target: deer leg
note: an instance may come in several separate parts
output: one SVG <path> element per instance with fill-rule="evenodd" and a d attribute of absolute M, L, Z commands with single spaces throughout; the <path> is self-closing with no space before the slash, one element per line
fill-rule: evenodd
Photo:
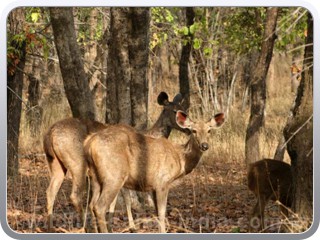
<path fill-rule="evenodd" d="M 135 226 L 133 217 L 132 213 L 131 202 L 130 192 L 126 189 L 122 189 L 121 192 L 123 196 L 126 207 L 126 209 L 128 217 L 129 224 L 129 228 L 131 232 L 135 232 Z"/>
<path fill-rule="evenodd" d="M 107 229 L 108 227 L 108 232 L 112 232 L 112 228 L 113 222 L 114 213 L 117 201 L 118 195 L 118 193 L 110 205 L 109 209 L 108 218 L 108 222 Z"/>
<path fill-rule="evenodd" d="M 258 196 L 256 204 L 253 209 L 250 221 L 250 231 L 251 231 L 253 227 L 253 222 L 256 220 L 260 221 L 259 222 L 259 226 L 257 227 L 261 230 L 263 230 L 265 228 L 264 223 L 264 211 L 266 203 L 266 201 L 265 197 L 261 196 Z"/>
<path fill-rule="evenodd" d="M 90 174 L 91 194 L 91 198 L 89 206 L 90 211 L 91 215 L 91 219 L 92 229 L 89 230 L 89 232 L 92 232 L 97 233 L 98 231 L 96 219 L 94 211 L 94 206 L 96 203 L 100 195 L 100 191 L 101 191 L 100 185 L 97 179 L 95 174 Z"/>
<path fill-rule="evenodd" d="M 49 164 L 50 175 L 51 175 L 50 183 L 46 191 L 47 201 L 48 222 L 48 232 L 52 232 L 53 228 L 53 215 L 52 217 L 53 211 L 53 207 L 56 196 L 60 188 L 65 176 L 66 172 L 66 170 L 59 160 L 55 157 L 52 161 L 48 162 Z"/>
<path fill-rule="evenodd" d="M 101 193 L 93 209 L 96 217 L 99 229 L 99 232 L 103 233 L 108 232 L 107 226 L 105 217 L 106 211 L 110 209 L 110 206 L 118 194 L 120 190 L 124 184 L 125 180 L 120 182 L 118 181 L 111 181 L 114 179 L 106 179 L 102 185 L 102 188 Z M 120 179 L 122 178 L 117 178 Z"/>
<path fill-rule="evenodd" d="M 109 209 L 111 203 L 113 199 L 111 199 L 110 195 L 113 195 L 107 193 L 106 189 L 103 189 L 99 198 L 96 203 L 96 204 L 93 209 L 95 215 L 97 220 L 98 228 L 100 233 L 107 233 L 108 231 L 105 219 L 105 215 L 108 208 Z M 116 193 L 115 192 L 114 197 L 118 194 Z"/>
<path fill-rule="evenodd" d="M 165 233 L 166 232 L 165 225 L 165 220 L 166 208 L 168 193 L 169 191 L 167 187 L 163 187 L 161 188 L 156 190 L 156 198 L 158 214 L 160 224 L 159 229 L 159 230 L 161 233 Z"/>
<path fill-rule="evenodd" d="M 155 207 L 155 210 L 157 214 L 158 212 L 157 199 L 156 195 L 156 191 L 152 191 L 152 195 Z"/>
<path fill-rule="evenodd" d="M 155 208 L 155 204 L 154 199 L 150 193 L 146 193 L 146 199 L 149 207 L 154 208 Z"/>
<path fill-rule="evenodd" d="M 291 208 L 292 202 L 288 195 L 289 194 L 283 194 L 280 199 L 281 204 L 280 207 L 281 212 L 288 218 L 289 214 L 289 212 L 288 208 Z"/>
<path fill-rule="evenodd" d="M 83 224 L 82 227 L 85 227 L 85 223 L 83 222 L 85 218 L 84 216 L 84 212 L 82 204 L 85 186 L 86 184 L 86 173 L 87 169 L 86 165 L 82 164 L 75 168 L 70 168 L 70 169 L 72 176 L 72 191 L 70 197 L 70 198 L 76 210 L 80 215 L 80 219 L 82 224 Z"/>

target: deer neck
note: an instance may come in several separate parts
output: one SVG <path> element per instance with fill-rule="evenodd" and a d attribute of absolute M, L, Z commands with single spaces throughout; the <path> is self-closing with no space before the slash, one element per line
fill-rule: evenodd
<path fill-rule="evenodd" d="M 185 169 L 185 173 L 186 175 L 190 173 L 198 164 L 201 158 L 203 152 L 201 151 L 197 142 L 195 138 L 191 135 L 189 140 L 184 146 L 184 151 Z"/>
<path fill-rule="evenodd" d="M 150 129 L 146 131 L 146 134 L 153 136 L 159 137 L 163 137 L 168 138 L 171 132 L 171 127 L 168 126 L 165 121 L 161 114 L 156 122 Z"/>

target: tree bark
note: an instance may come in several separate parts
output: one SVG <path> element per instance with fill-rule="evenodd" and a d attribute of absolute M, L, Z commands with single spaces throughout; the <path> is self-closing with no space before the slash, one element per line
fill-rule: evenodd
<path fill-rule="evenodd" d="M 131 125 L 132 121 L 130 97 L 130 86 L 131 76 L 129 56 L 129 49 L 128 40 L 130 36 L 130 32 L 128 30 L 128 22 L 129 8 L 111 8 L 111 23 L 110 30 L 111 38 L 109 48 L 107 80 L 107 122 L 112 124 L 117 123 L 123 123 Z"/>
<path fill-rule="evenodd" d="M 182 104 L 185 109 L 188 109 L 190 105 L 190 93 L 189 72 L 189 68 L 188 70 L 190 56 L 192 48 L 192 44 L 193 36 L 190 32 L 190 30 L 189 29 L 189 34 L 186 36 L 187 42 L 182 48 L 181 56 L 179 64 L 179 80 L 180 92 L 183 96 L 184 100 Z M 194 24 L 195 13 L 193 7 L 186 7 L 186 14 L 187 26 L 188 28 L 192 25 Z"/>
<path fill-rule="evenodd" d="M 29 83 L 28 88 L 28 93 L 27 97 L 28 101 L 28 109 L 26 113 L 26 120 L 28 124 L 30 135 L 32 137 L 35 139 L 39 139 L 40 133 L 41 128 L 38 126 L 41 126 L 42 118 L 42 113 L 43 111 L 41 105 L 40 107 L 41 91 L 40 86 L 41 72 L 45 71 L 44 70 L 43 68 L 44 64 L 43 61 L 39 58 L 33 58 L 32 61 L 32 75 L 29 75 L 27 79 Z"/>
<path fill-rule="evenodd" d="M 88 78 L 85 72 L 81 54 L 76 38 L 73 14 L 72 8 L 67 8 L 55 7 L 50 9 L 50 14 L 55 44 L 57 50 L 62 77 L 67 98 L 70 105 L 73 116 L 80 118 L 93 120 L 95 117 L 94 104 L 92 96 L 90 92 Z"/>
<path fill-rule="evenodd" d="M 9 43 L 13 47 L 19 52 L 19 56 L 15 59 L 19 63 L 16 65 L 12 65 L 9 63 L 7 67 L 7 107 L 8 111 L 7 118 L 7 138 L 8 136 L 7 143 L 8 159 L 7 172 L 8 176 L 12 177 L 17 175 L 19 166 L 18 152 L 19 142 L 20 119 L 21 117 L 22 101 L 23 75 L 23 70 L 25 65 L 26 57 L 26 41 L 20 42 L 13 40 Z M 9 27 L 11 36 L 24 33 L 25 13 L 23 8 L 16 8 L 9 13 L 8 19 Z"/>
<path fill-rule="evenodd" d="M 260 54 L 256 65 L 251 75 L 250 83 L 251 97 L 251 110 L 250 117 L 246 133 L 246 140 L 245 151 L 247 166 L 252 163 L 260 159 L 260 149 L 259 145 L 260 131 L 261 128 L 264 124 L 264 115 L 266 100 L 266 78 L 269 67 L 272 57 L 274 42 L 276 38 L 275 32 L 277 20 L 278 12 L 277 8 L 272 7 L 267 9 L 265 22 L 264 27 L 264 31 Z"/>
<path fill-rule="evenodd" d="M 300 232 L 302 232 L 308 229 L 312 223 L 313 215 L 313 123 L 312 119 L 313 113 L 313 34 L 313 20 L 311 14 L 308 12 L 308 26 L 304 59 L 303 69 L 301 82 L 299 86 L 292 117 L 288 122 L 284 130 L 284 135 L 287 142 L 288 140 L 287 150 L 291 159 L 291 162 L 294 179 L 293 198 L 293 211 L 298 214 L 299 218 L 305 222 Z"/>
<path fill-rule="evenodd" d="M 107 103 L 106 122 L 111 123 L 123 123 L 131 125 L 141 130 L 146 128 L 147 124 L 147 99 L 148 94 L 147 75 L 149 40 L 150 8 L 111 8 L 111 24 L 110 28 L 111 40 L 109 43 L 107 86 Z"/>
<path fill-rule="evenodd" d="M 150 12 L 149 8 L 131 8 L 131 30 L 130 53 L 129 53 L 131 69 L 131 93 L 132 115 L 132 124 L 137 130 L 142 130 L 147 128 L 148 113 L 147 109 L 148 97 L 147 69 L 149 57 L 149 46 Z"/>

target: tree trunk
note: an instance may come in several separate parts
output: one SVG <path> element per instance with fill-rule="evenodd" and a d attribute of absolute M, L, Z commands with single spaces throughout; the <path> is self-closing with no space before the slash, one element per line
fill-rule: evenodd
<path fill-rule="evenodd" d="M 251 162 L 252 163 L 260 159 L 260 149 L 259 145 L 260 131 L 261 128 L 264 124 L 264 115 L 266 100 L 266 78 L 269 67 L 272 57 L 274 42 L 276 38 L 275 32 L 278 12 L 277 8 L 272 7 L 267 9 L 266 18 L 264 26 L 264 30 L 263 39 L 261 45 L 261 51 L 259 56 L 258 61 L 251 75 L 250 83 L 251 97 L 251 112 L 249 122 L 246 133 L 246 142 L 245 149 L 246 161 L 248 167 Z"/>
<path fill-rule="evenodd" d="M 110 30 L 111 38 L 109 48 L 108 64 L 107 83 L 107 122 L 112 124 L 117 123 L 123 123 L 131 125 L 132 121 L 130 97 L 130 86 L 131 76 L 129 54 L 129 50 L 128 39 L 130 38 L 130 34 L 128 27 L 129 8 L 111 8 L 111 23 Z"/>
<path fill-rule="evenodd" d="M 298 91 L 292 118 L 288 121 L 284 131 L 284 136 L 288 142 L 287 146 L 287 150 L 290 156 L 294 179 L 293 178 L 294 186 L 293 191 L 294 197 L 293 206 L 293 211 L 298 214 L 299 218 L 303 221 L 300 231 L 302 232 L 308 229 L 312 223 L 313 215 L 313 123 L 312 119 L 313 113 L 313 34 L 313 20 L 311 14 L 308 12 L 308 26 L 303 68 L 301 83 L 298 88 Z"/>
<path fill-rule="evenodd" d="M 93 99 L 89 87 L 88 78 L 85 72 L 81 54 L 76 38 L 73 14 L 72 8 L 67 8 L 55 7 L 50 9 L 50 14 L 55 44 L 57 50 L 62 77 L 67 98 L 70 105 L 73 116 L 86 119 L 95 119 L 94 104 Z"/>
<path fill-rule="evenodd" d="M 109 46 L 107 84 L 107 103 L 106 122 L 111 123 L 123 123 L 131 125 L 139 129 L 145 129 L 147 125 L 147 98 L 148 94 L 147 83 L 147 72 L 148 60 L 149 38 L 150 8 L 111 8 L 111 21 L 110 32 L 111 36 Z"/>
<path fill-rule="evenodd" d="M 132 124 L 137 130 L 142 130 L 147 128 L 148 113 L 147 109 L 148 97 L 148 89 L 147 74 L 149 55 L 149 35 L 150 12 L 149 8 L 131 8 L 131 32 L 130 51 L 129 58 L 130 56 L 131 74 L 131 93 L 132 115 Z"/>
<path fill-rule="evenodd" d="M 26 118 L 28 123 L 30 134 L 30 136 L 34 138 L 34 139 L 38 139 L 40 135 L 42 116 L 42 109 L 39 104 L 41 96 L 40 87 L 41 71 L 43 71 L 42 67 L 44 64 L 42 60 L 38 58 L 34 58 L 32 62 L 32 72 L 33 72 L 32 76 L 28 76 L 29 85 L 28 86 L 28 109 L 26 113 Z"/>
<path fill-rule="evenodd" d="M 99 41 L 96 41 L 96 36 L 98 24 L 98 20 L 99 12 L 97 8 L 92 8 L 89 19 L 90 25 L 89 32 L 90 36 L 89 43 L 86 49 L 84 54 L 87 68 L 85 69 L 88 75 L 90 89 L 94 100 L 96 109 L 95 108 L 96 118 L 97 121 L 105 121 L 105 115 L 106 111 L 105 106 L 106 102 L 105 99 L 106 93 L 107 61 L 108 51 L 107 46 L 107 42 L 109 38 L 110 16 L 110 8 L 104 8 L 103 11 L 102 29 L 104 33 L 102 37 Z"/>
<path fill-rule="evenodd" d="M 184 99 L 183 103 L 182 103 L 185 109 L 188 109 L 190 105 L 190 93 L 189 72 L 189 68 L 188 70 L 190 56 L 192 48 L 192 44 L 193 36 L 190 31 L 190 29 L 189 29 L 189 33 L 186 37 L 187 42 L 182 48 L 181 56 L 179 64 L 179 80 L 180 92 L 182 95 Z M 195 13 L 193 7 L 186 7 L 186 15 L 187 25 L 188 29 L 189 27 L 194 24 Z"/>
<path fill-rule="evenodd" d="M 25 65 L 26 47 L 26 42 L 19 42 L 12 40 L 9 44 L 19 52 L 19 56 L 15 56 L 15 58 L 13 63 L 8 63 L 7 70 L 7 107 L 8 111 L 7 116 L 7 144 L 8 158 L 7 173 L 9 177 L 15 176 L 18 172 L 19 162 L 18 155 L 19 139 L 20 121 L 22 105 L 21 99 L 22 95 L 23 81 L 23 70 Z M 25 13 L 23 8 L 16 8 L 9 13 L 8 19 L 9 27 L 11 36 L 24 33 Z M 14 62 L 19 62 L 15 66 Z"/>

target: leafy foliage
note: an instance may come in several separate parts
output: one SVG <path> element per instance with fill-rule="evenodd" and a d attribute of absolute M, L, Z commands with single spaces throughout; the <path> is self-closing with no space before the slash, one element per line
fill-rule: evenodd
<path fill-rule="evenodd" d="M 18 64 L 19 64 L 21 57 L 21 52 L 17 49 L 21 49 L 22 44 L 26 44 L 26 50 L 27 54 L 32 54 L 41 55 L 45 58 L 48 58 L 50 49 L 53 46 L 49 44 L 48 40 L 52 36 L 47 36 L 46 33 L 48 29 L 49 24 L 48 23 L 48 14 L 44 8 L 39 8 L 29 7 L 25 9 L 25 17 L 26 21 L 24 24 L 23 32 L 14 35 L 8 31 L 7 46 L 7 54 L 8 70 L 8 74 L 13 75 Z"/>
<path fill-rule="evenodd" d="M 307 28 L 307 10 L 300 8 L 281 8 L 280 15 L 280 19 L 278 25 L 278 38 L 275 46 L 278 51 L 286 51 L 293 47 L 300 46 L 298 45 L 303 45 L 305 40 Z M 301 49 L 297 50 L 301 52 Z"/>
<path fill-rule="evenodd" d="M 257 21 L 258 14 L 261 18 L 263 23 L 264 13 L 264 8 L 240 8 L 234 9 L 233 7 L 228 15 L 223 16 L 222 22 L 224 33 L 224 42 L 234 51 L 241 53 L 246 53 L 253 49 L 258 47 L 262 37 L 260 33 L 263 27 Z"/>
<path fill-rule="evenodd" d="M 175 8 L 154 7 L 152 10 L 152 18 L 153 22 L 152 29 L 152 36 L 150 46 L 151 50 L 156 46 L 160 46 L 167 41 L 171 44 L 175 44 L 182 40 L 182 36 L 186 36 L 190 33 L 194 36 L 193 41 L 193 46 L 194 50 L 200 50 L 208 57 L 212 57 L 212 53 L 219 47 L 223 46 L 239 54 L 245 54 L 253 49 L 258 49 L 262 39 L 263 23 L 266 16 L 266 9 L 262 7 L 220 8 L 205 8 L 199 7 L 195 8 L 196 15 L 194 24 L 188 28 L 184 23 L 184 19 L 181 9 Z M 277 32 L 278 38 L 276 45 L 276 50 L 281 51 L 288 50 L 288 46 L 302 44 L 305 38 L 306 24 L 306 18 L 305 9 L 304 8 L 281 8 Z M 187 44 L 183 40 L 181 44 Z"/>
<path fill-rule="evenodd" d="M 84 7 L 80 7 L 82 8 L 75 8 L 75 12 L 77 21 L 75 24 L 78 28 L 77 33 L 77 40 L 79 44 L 84 46 L 93 42 L 101 40 L 101 39 L 103 35 L 104 27 L 103 28 L 104 20 L 104 15 L 102 9 L 103 8 Z M 97 25 L 95 29 L 92 29 L 93 26 L 90 25 L 90 21 L 89 20 L 93 10 L 98 10 L 98 14 L 96 15 L 97 19 Z M 94 31 L 93 39 L 91 36 L 91 31 Z"/>

